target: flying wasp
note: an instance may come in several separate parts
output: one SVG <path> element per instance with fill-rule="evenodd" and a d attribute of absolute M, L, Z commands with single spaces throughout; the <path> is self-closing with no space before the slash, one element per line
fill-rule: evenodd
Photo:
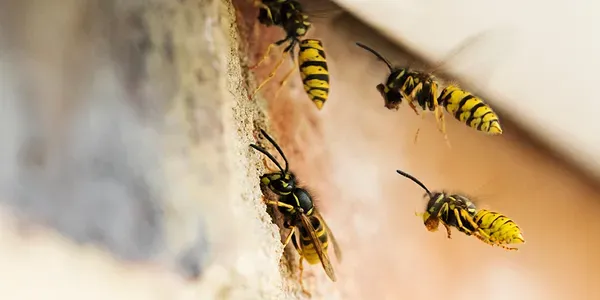
<path fill-rule="evenodd" d="M 415 112 L 419 114 L 413 102 L 417 102 L 423 111 L 429 110 L 435 112 L 438 128 L 447 139 L 443 112 L 441 107 L 443 107 L 459 121 L 476 130 L 492 135 L 500 135 L 502 131 L 498 117 L 494 111 L 481 99 L 455 85 L 450 85 L 446 87 L 438 94 L 441 84 L 437 78 L 430 72 L 417 71 L 408 68 L 394 67 L 388 60 L 375 50 L 359 42 L 355 42 L 358 46 L 370 52 L 386 64 L 391 72 L 385 83 L 378 84 L 377 89 L 384 99 L 386 108 L 397 110 L 403 99 L 407 99 L 409 105 Z M 469 43 L 465 43 L 459 48 L 454 50 L 452 55 L 456 55 Z"/>
<path fill-rule="evenodd" d="M 472 218 L 477 212 L 475 205 L 467 198 L 463 196 L 455 194 L 449 194 L 445 192 L 432 192 L 420 181 L 411 175 L 400 170 L 397 170 L 397 173 L 408 178 L 425 190 L 426 194 L 429 198 L 425 212 L 420 214 L 423 218 L 424 224 L 429 231 L 433 232 L 437 231 L 440 223 L 446 228 L 448 238 L 451 239 L 451 231 L 450 227 L 454 227 L 465 234 L 470 235 L 477 229 L 477 225 Z"/>
<path fill-rule="evenodd" d="M 320 111 L 328 97 L 329 89 L 329 76 L 324 49 L 322 41 L 314 39 L 302 39 L 307 33 L 312 26 L 308 16 L 297 1 L 291 0 L 265 0 L 258 2 L 259 12 L 258 18 L 260 23 L 269 26 L 281 26 L 287 34 L 285 38 L 269 45 L 265 54 L 259 62 L 249 69 L 254 69 L 261 65 L 268 56 L 273 47 L 288 43 L 275 67 L 267 77 L 256 89 L 252 95 L 254 95 L 267 83 L 272 79 L 283 62 L 286 55 L 290 54 L 295 65 L 294 51 L 297 45 L 299 49 L 298 60 L 298 68 L 293 68 L 284 76 L 276 95 L 286 83 L 295 70 L 299 70 L 300 72 L 306 93 Z"/>
<path fill-rule="evenodd" d="M 341 260 L 341 252 L 336 239 L 314 204 L 311 194 L 305 189 L 298 186 L 295 175 L 289 169 L 288 161 L 279 145 L 263 130 L 260 131 L 274 147 L 285 161 L 285 168 L 264 148 L 254 144 L 249 146 L 265 155 L 277 167 L 278 171 L 263 174 L 260 178 L 261 185 L 266 187 L 278 196 L 277 201 L 266 200 L 267 204 L 276 206 L 283 216 L 285 228 L 291 230 L 283 242 L 284 248 L 292 241 L 295 248 L 299 254 L 300 282 L 305 293 L 309 294 L 302 283 L 303 267 L 304 258 L 312 265 L 321 262 L 325 272 L 332 281 L 336 282 L 336 277 L 327 252 L 331 240 L 337 259 Z"/>
<path fill-rule="evenodd" d="M 454 227 L 469 236 L 473 235 L 485 243 L 498 246 L 510 250 L 518 250 L 515 248 L 506 247 L 505 244 L 512 244 L 525 243 L 519 227 L 511 220 L 500 214 L 491 212 L 487 210 L 478 210 L 473 202 L 464 196 L 456 194 L 449 194 L 445 192 L 432 192 L 420 181 L 411 175 L 397 169 L 397 173 L 408 178 L 425 190 L 426 194 L 429 198 L 425 212 L 416 214 L 423 217 L 424 224 L 428 231 L 433 232 L 437 231 L 440 223 L 445 227 L 449 240 L 451 237 L 451 231 L 450 227 Z"/>

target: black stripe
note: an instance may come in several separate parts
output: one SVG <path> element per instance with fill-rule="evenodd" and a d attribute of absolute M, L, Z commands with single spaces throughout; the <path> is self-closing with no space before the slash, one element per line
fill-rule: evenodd
<path fill-rule="evenodd" d="M 323 69 L 327 70 L 327 66 L 326 62 L 322 61 L 304 61 L 300 66 L 301 69 L 312 66 L 319 67 L 323 68 Z"/>
<path fill-rule="evenodd" d="M 507 218 L 506 218 L 505 222 L 499 226 L 500 231 L 504 229 L 502 228 L 507 228 L 504 226 L 510 225 L 508 224 L 513 223 L 512 220 L 511 220 Z"/>
<path fill-rule="evenodd" d="M 324 234 L 320 236 L 319 239 L 321 242 L 323 244 L 327 242 L 328 242 L 328 235 L 326 234 Z"/>
<path fill-rule="evenodd" d="M 326 59 L 326 56 L 324 51 L 320 49 L 315 48 L 307 46 L 303 47 L 301 45 L 300 50 L 300 52 L 304 52 L 308 50 L 312 49 L 316 50 L 319 56 L 323 57 L 323 59 Z"/>
<path fill-rule="evenodd" d="M 462 108 L 466 103 L 466 102 L 475 97 L 472 95 L 468 95 L 461 99 L 461 100 L 458 105 L 457 110 L 455 114 L 455 118 L 458 119 L 459 119 L 460 115 L 462 112 Z"/>
<path fill-rule="evenodd" d="M 319 87 L 315 87 L 309 86 L 309 88 L 308 92 L 315 90 L 319 90 L 325 92 L 329 92 L 329 88 Z"/>
<path fill-rule="evenodd" d="M 453 92 L 447 92 L 444 98 L 443 96 L 442 98 L 443 92 L 438 99 L 438 103 L 443 106 L 446 107 L 448 105 L 448 101 L 451 97 Z"/>
<path fill-rule="evenodd" d="M 503 217 L 502 215 L 498 214 L 495 219 L 491 222 L 490 221 L 489 228 L 490 229 L 491 229 L 495 226 L 493 226 L 495 222 L 499 219 Z"/>
<path fill-rule="evenodd" d="M 320 49 L 316 49 L 320 56 L 321 56 L 325 59 L 326 59 L 326 55 L 324 51 Z"/>
<path fill-rule="evenodd" d="M 470 115 L 468 119 L 466 120 L 466 124 L 470 126 L 471 122 L 475 119 L 475 113 L 480 107 L 484 107 L 485 105 L 484 103 L 480 102 L 481 103 L 477 103 L 476 105 L 472 107 L 470 111 Z"/>
<path fill-rule="evenodd" d="M 497 119 L 493 119 L 495 120 L 490 121 L 490 125 L 488 129 L 491 128 L 494 123 L 498 124 L 498 128 L 499 126 L 499 121 Z"/>
<path fill-rule="evenodd" d="M 479 219 L 476 221 L 477 225 L 481 227 L 483 222 L 484 217 L 488 214 L 490 214 L 490 212 L 488 211 L 484 212 L 483 214 L 479 215 Z"/>
<path fill-rule="evenodd" d="M 303 83 L 305 83 L 311 80 L 317 79 L 322 81 L 329 82 L 329 75 L 327 74 L 308 74 L 306 78 L 304 80 L 303 78 Z"/>
<path fill-rule="evenodd" d="M 316 39 L 312 39 L 311 38 L 312 42 L 316 42 L 320 47 L 323 47 L 323 45 L 321 41 Z M 310 44 L 308 43 L 309 39 L 305 40 L 302 41 L 303 45 L 307 45 L 303 47 L 308 48 Z"/>
<path fill-rule="evenodd" d="M 481 120 L 482 120 L 477 127 L 477 130 L 481 131 L 482 129 L 482 127 L 484 123 L 484 117 L 487 115 L 493 113 L 490 111 L 486 112 L 485 114 L 481 116 Z M 490 126 L 491 128 L 491 123 L 494 121 L 490 122 Z"/>
<path fill-rule="evenodd" d="M 319 96 L 316 96 L 310 95 L 311 100 L 314 101 L 319 100 L 323 102 L 327 101 L 328 100 Z"/>

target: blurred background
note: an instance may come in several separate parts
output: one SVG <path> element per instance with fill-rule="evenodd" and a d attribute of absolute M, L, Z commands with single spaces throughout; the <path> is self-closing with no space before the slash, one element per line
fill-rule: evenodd
<path fill-rule="evenodd" d="M 292 169 L 315 196 L 316 202 L 339 242 L 344 255 L 341 263 L 333 259 L 338 281 L 332 284 L 319 265 L 305 266 L 305 281 L 315 299 L 599 299 L 600 260 L 592 249 L 598 248 L 600 221 L 593 215 L 600 208 L 597 178 L 600 173 L 596 113 L 591 71 L 600 67 L 593 30 L 598 10 L 591 1 L 545 3 L 543 11 L 535 3 L 479 1 L 303 1 L 315 24 L 310 36 L 324 41 L 331 78 L 331 94 L 322 111 L 317 111 L 304 92 L 297 73 L 277 96 L 278 81 L 292 65 L 289 61 L 255 99 L 248 100 L 248 92 L 270 72 L 279 55 L 276 50 L 265 64 L 252 72 L 246 69 L 260 58 L 269 44 L 284 37 L 281 29 L 256 25 L 257 10 L 250 1 L 54 1 L 0 0 L 0 56 L 2 213 L 0 235 L 0 289 L 6 299 L 220 299 L 300 299 L 295 251 L 281 249 L 278 230 L 265 210 L 257 184 L 264 167 L 259 156 L 247 149 L 259 128 L 267 128 L 286 152 Z M 505 134 L 487 137 L 447 116 L 446 125 L 452 148 L 448 148 L 431 115 L 422 119 L 404 105 L 397 111 L 386 110 L 375 86 L 385 80 L 389 69 L 371 55 L 353 45 L 357 40 L 373 47 L 397 65 L 424 69 L 444 61 L 438 75 L 478 94 L 498 112 Z M 455 231 L 450 241 L 442 229 L 430 234 L 414 214 L 425 209 L 424 191 L 394 170 L 401 169 L 419 178 L 431 189 L 472 195 L 478 206 L 505 213 L 522 227 L 526 241 L 516 253 L 493 247 Z M 484 31 L 485 35 L 449 61 L 445 58 L 469 38 Z"/>

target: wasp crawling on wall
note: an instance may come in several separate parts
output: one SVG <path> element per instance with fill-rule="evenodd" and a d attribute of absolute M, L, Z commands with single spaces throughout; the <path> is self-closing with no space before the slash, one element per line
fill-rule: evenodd
<path fill-rule="evenodd" d="M 386 109 L 397 109 L 405 98 L 410 107 L 418 114 L 414 101 L 418 104 L 423 111 L 434 111 L 439 129 L 447 140 L 443 113 L 442 106 L 459 121 L 479 131 L 492 135 L 503 134 L 497 115 L 484 101 L 470 93 L 463 90 L 456 85 L 449 85 L 438 94 L 441 84 L 435 76 L 428 72 L 417 71 L 409 68 L 395 67 L 383 56 L 373 49 L 357 41 L 356 45 L 370 52 L 386 64 L 390 71 L 385 84 L 378 84 L 377 89 L 384 99 Z"/>
<path fill-rule="evenodd" d="M 501 214 L 489 211 L 484 209 L 478 210 L 473 202 L 464 196 L 456 194 L 449 194 L 445 192 L 432 192 L 420 181 L 411 175 L 397 169 L 397 173 L 408 178 L 424 189 L 429 199 L 425 212 L 417 214 L 423 218 L 424 224 L 428 231 L 433 232 L 437 231 L 440 223 L 445 227 L 449 240 L 451 237 L 451 231 L 450 227 L 454 227 L 469 236 L 473 235 L 482 241 L 493 246 L 498 246 L 508 250 L 519 250 L 516 248 L 507 247 L 506 245 L 513 244 L 521 244 L 525 242 L 521 231 L 514 221 Z"/>
<path fill-rule="evenodd" d="M 268 159 L 274 163 L 278 170 L 264 174 L 260 178 L 261 185 L 266 187 L 279 197 L 276 201 L 266 200 L 267 204 L 276 206 L 283 216 L 285 227 L 291 230 L 283 242 L 285 248 L 291 240 L 299 255 L 300 281 L 304 292 L 308 294 L 302 283 L 303 268 L 302 263 L 305 258 L 311 266 L 320 262 L 329 278 L 335 282 L 336 277 L 327 252 L 331 241 L 335 249 L 336 258 L 341 259 L 341 252 L 333 234 L 315 206 L 311 194 L 305 189 L 298 186 L 295 175 L 289 170 L 288 161 L 279 145 L 263 130 L 260 131 L 273 146 L 285 161 L 285 168 L 264 148 L 254 144 L 249 144 L 252 148 L 264 154 Z"/>
<path fill-rule="evenodd" d="M 259 8 L 258 21 L 267 26 L 279 26 L 284 30 L 286 34 L 285 38 L 269 45 L 266 52 L 258 63 L 249 68 L 254 69 L 261 65 L 268 56 L 273 47 L 289 43 L 284 49 L 281 57 L 266 79 L 258 85 L 253 95 L 257 93 L 262 87 L 272 79 L 288 54 L 290 54 L 295 64 L 294 51 L 297 45 L 299 48 L 299 69 L 303 82 L 305 91 L 318 109 L 321 109 L 328 97 L 329 87 L 329 76 L 323 44 L 320 40 L 312 39 L 302 39 L 307 33 L 312 26 L 309 20 L 309 16 L 304 12 L 300 3 L 294 0 L 263 0 L 255 3 Z M 284 85 L 295 69 L 291 69 L 284 77 L 281 83 L 280 88 Z"/>

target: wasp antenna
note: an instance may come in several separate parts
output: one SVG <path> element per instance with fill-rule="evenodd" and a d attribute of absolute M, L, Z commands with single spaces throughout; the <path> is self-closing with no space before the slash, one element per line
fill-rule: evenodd
<path fill-rule="evenodd" d="M 275 158 L 268 152 L 263 148 L 254 144 L 250 144 L 250 148 L 251 147 L 265 155 L 279 168 L 282 174 L 286 172 L 284 170 Z"/>
<path fill-rule="evenodd" d="M 393 71 L 393 67 L 391 63 L 384 57 L 379 53 L 373 49 L 359 42 L 355 42 L 356 45 L 370 52 L 377 57 L 377 58 L 385 63 L 391 71 Z"/>
<path fill-rule="evenodd" d="M 261 128 L 261 132 L 270 143 L 275 147 L 278 152 L 282 157 L 285 163 L 285 171 L 281 171 L 285 173 L 288 172 L 288 162 L 286 157 L 279 145 L 262 129 Z M 282 168 L 280 167 L 279 167 L 280 169 Z"/>
<path fill-rule="evenodd" d="M 431 196 L 431 193 L 427 187 L 420 181 L 411 175 L 402 171 L 398 170 L 397 171 L 399 174 L 410 179 L 421 187 L 426 191 L 429 196 Z"/>

